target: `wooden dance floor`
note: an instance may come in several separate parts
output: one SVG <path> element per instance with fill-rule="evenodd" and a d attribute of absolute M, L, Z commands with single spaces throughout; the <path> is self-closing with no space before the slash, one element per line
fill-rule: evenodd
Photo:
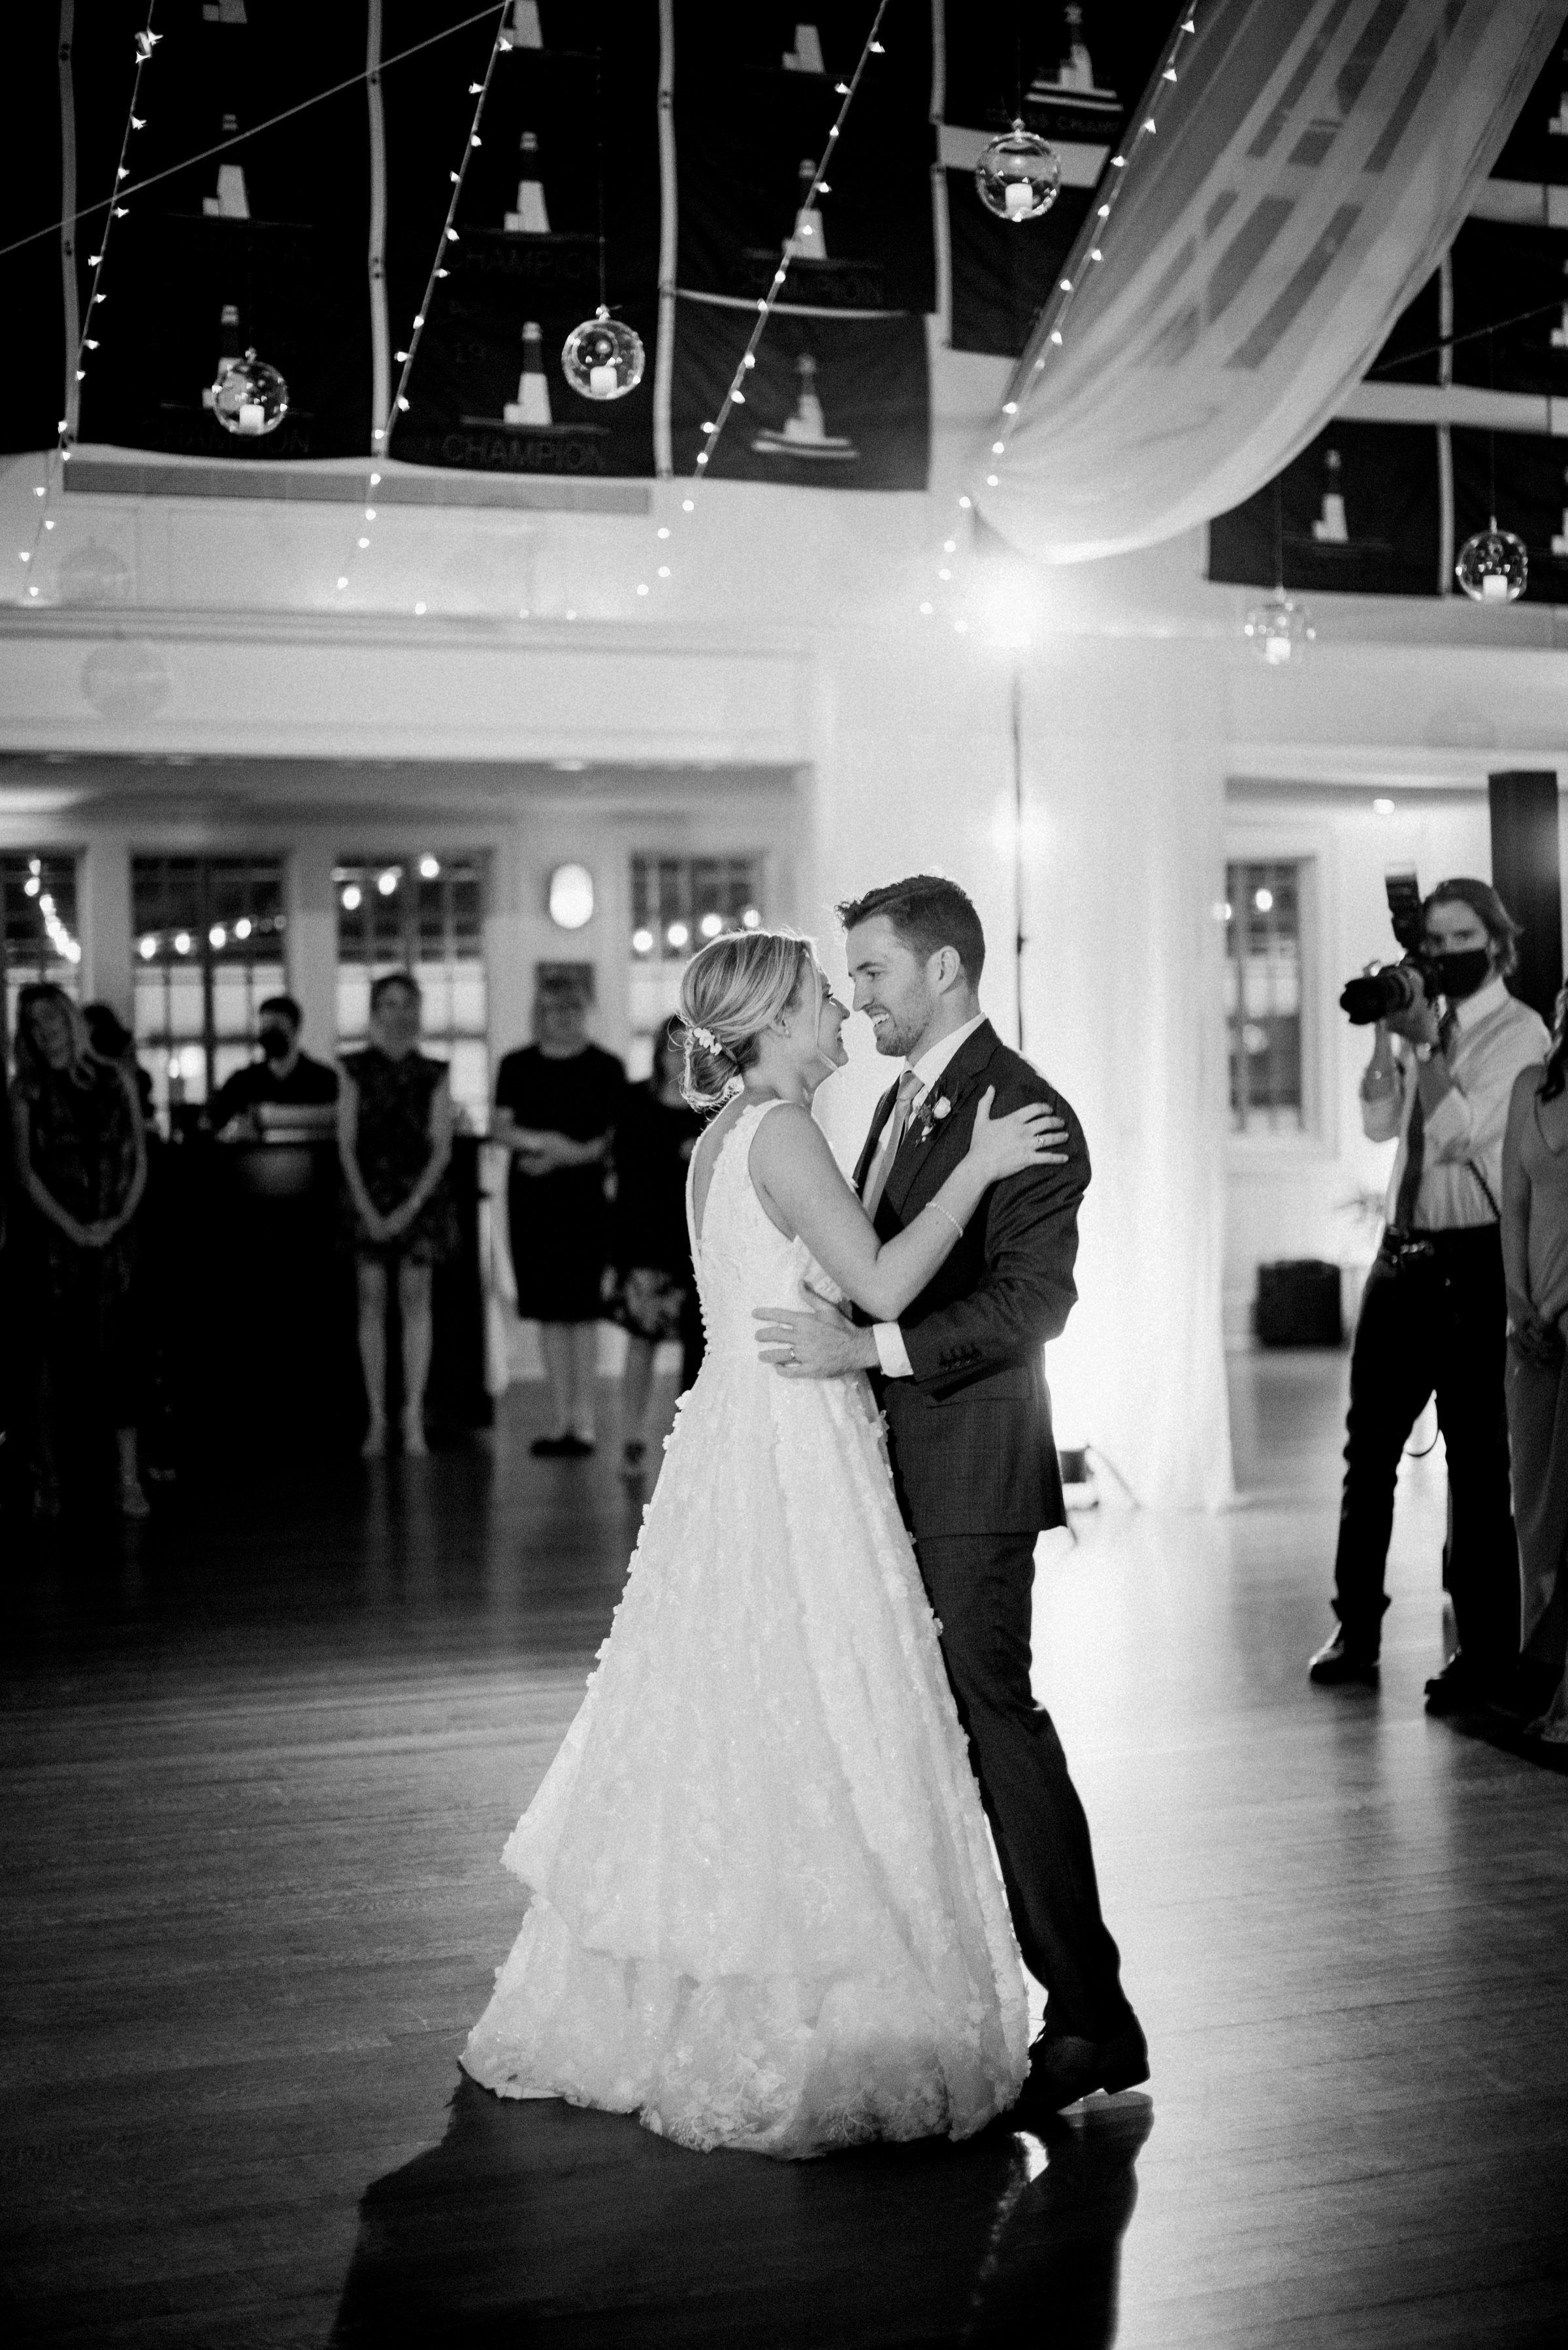
<path fill-rule="evenodd" d="M 1438 1665 L 1438 1462 L 1406 1468 L 1382 1695 L 1310 1690 L 1303 1664 L 1325 1628 L 1344 1358 L 1299 1356 L 1234 1365 L 1243 1507 L 1219 1520 L 1101 1510 L 1041 1558 L 1038 1685 L 1059 1722 L 1096 1833 L 1106 1904 L 1154 2052 L 1152 2095 L 1095 2101 L 1045 2133 L 858 2152 L 800 2167 L 673 2148 L 627 2120 L 459 2088 L 456 2054 L 517 1927 L 522 1896 L 497 1855 L 564 1731 L 616 1600 L 636 1519 L 610 1465 L 532 1461 L 540 1391 L 514 1389 L 491 1447 L 308 1483 L 248 1467 L 170 1505 L 149 1528 L 9 1556 L 4 1746 L 5 2044 L 0 2148 L 8 2340 L 150 2350 L 272 2350 L 296 2345 L 1039 2345 L 1132 2350 L 1559 2350 L 1568 2339 L 1568 1778 L 1421 1711 L 1422 1679 Z"/>

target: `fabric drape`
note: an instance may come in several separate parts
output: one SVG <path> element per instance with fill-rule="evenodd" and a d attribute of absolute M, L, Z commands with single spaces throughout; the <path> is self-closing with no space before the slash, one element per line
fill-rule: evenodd
<path fill-rule="evenodd" d="M 1334 414 L 1450 243 L 1568 15 L 1561 0 L 1207 0 L 1175 85 L 1162 88 L 1157 134 L 1141 141 L 1107 236 L 1104 266 L 1086 262 L 1098 218 L 1092 214 L 1068 276 L 1086 274 L 1055 346 L 1052 310 L 1039 321 L 1012 387 L 1021 412 L 978 502 L 984 516 L 1019 549 L 1042 561 L 1071 563 L 1158 543 L 1240 504 L 1289 463 Z"/>

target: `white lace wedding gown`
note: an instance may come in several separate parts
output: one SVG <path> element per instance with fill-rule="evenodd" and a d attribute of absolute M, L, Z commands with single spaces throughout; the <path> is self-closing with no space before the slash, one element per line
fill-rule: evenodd
<path fill-rule="evenodd" d="M 893 1496 L 876 1411 L 865 1379 L 786 1380 L 759 1359 L 752 1308 L 794 1301 L 810 1253 L 777 1232 L 755 1197 L 747 1159 L 765 1104 L 747 1107 L 720 1146 L 695 1254 L 709 1347 L 699 1379 L 682 1402 L 616 1617 L 577 1717 L 503 1857 L 533 1893 L 522 1929 L 462 2061 L 491 2090 L 637 2113 L 649 2127 L 698 2149 L 724 2146 L 797 2158 L 867 2138 L 970 2134 L 1012 2103 L 1027 2070 L 1024 1982 L 996 1864 L 922 1585 Z"/>

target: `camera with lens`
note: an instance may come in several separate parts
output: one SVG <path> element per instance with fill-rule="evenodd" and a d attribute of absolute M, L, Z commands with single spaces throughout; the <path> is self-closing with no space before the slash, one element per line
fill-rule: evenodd
<path fill-rule="evenodd" d="M 1411 1011 L 1424 999 L 1431 1001 L 1443 992 L 1436 965 L 1424 948 L 1423 903 L 1415 867 L 1396 867 L 1386 873 L 1386 891 L 1391 924 L 1397 941 L 1406 951 L 1401 962 L 1376 966 L 1349 980 L 1341 993 L 1340 1005 L 1353 1025 L 1366 1025 Z"/>

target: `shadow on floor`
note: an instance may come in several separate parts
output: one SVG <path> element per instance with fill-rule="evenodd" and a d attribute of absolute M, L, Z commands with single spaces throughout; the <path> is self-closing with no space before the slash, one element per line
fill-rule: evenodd
<path fill-rule="evenodd" d="M 745 2344 L 748 2350 L 909 2350 L 909 2345 L 1012 2345 L 1036 2334 L 1047 2312 L 1053 2350 L 1107 2350 L 1114 2338 L 1121 2241 L 1136 2202 L 1135 2162 L 1154 2122 L 1147 2095 L 1096 2101 L 1035 2137 L 998 2126 L 957 2147 L 942 2140 L 860 2149 L 803 2164 L 735 2153 L 693 2154 L 652 2136 L 633 2120 L 546 2101 L 501 2101 L 465 2081 L 455 2092 L 442 2144 L 369 2187 L 332 2340 L 333 2350 L 438 2344 L 450 2350 L 547 2343 L 552 2350 L 645 2350 L 656 2344 Z"/>

